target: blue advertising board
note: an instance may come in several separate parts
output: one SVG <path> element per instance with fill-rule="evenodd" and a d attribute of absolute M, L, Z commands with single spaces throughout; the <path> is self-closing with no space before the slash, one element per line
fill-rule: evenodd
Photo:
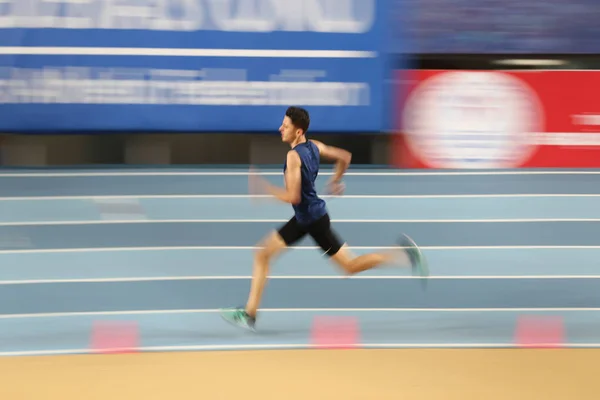
<path fill-rule="evenodd" d="M 394 27 L 408 30 L 413 41 L 412 52 L 418 54 L 600 54 L 600 25 L 598 21 L 600 10 L 597 0 L 452 0 L 392 0 L 406 10 L 410 10 L 410 17 L 406 19 L 406 13 L 399 13 L 394 18 Z M 404 47 L 394 49 L 394 52 L 403 52 Z M 400 39 L 404 38 L 404 33 L 398 29 Z"/>
<path fill-rule="evenodd" d="M 388 26 L 385 0 L 7 0 L 0 1 L 0 131 L 113 131 L 276 132 L 287 106 L 296 105 L 310 109 L 314 131 L 358 132 L 377 131 L 389 126 L 385 82 L 389 70 L 384 49 Z"/>

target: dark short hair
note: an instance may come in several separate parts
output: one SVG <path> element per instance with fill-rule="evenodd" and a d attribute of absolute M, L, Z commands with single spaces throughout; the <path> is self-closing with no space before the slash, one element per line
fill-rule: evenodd
<path fill-rule="evenodd" d="M 302 129 L 305 134 L 308 130 L 310 125 L 310 117 L 308 111 L 302 108 L 292 106 L 287 109 L 285 116 L 289 117 L 295 127 Z"/>

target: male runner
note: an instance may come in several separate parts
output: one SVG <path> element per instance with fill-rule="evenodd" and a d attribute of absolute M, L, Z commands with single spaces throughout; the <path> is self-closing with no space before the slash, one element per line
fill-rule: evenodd
<path fill-rule="evenodd" d="M 392 253 L 375 253 L 362 255 L 357 257 L 351 254 L 330 226 L 330 220 L 325 201 L 317 196 L 315 182 L 318 175 L 321 157 L 337 162 L 335 172 L 329 183 L 330 193 L 340 194 L 343 189 L 341 179 L 351 161 L 351 152 L 325 144 L 305 137 L 310 124 L 310 117 L 306 110 L 296 107 L 289 107 L 286 112 L 280 130 L 282 141 L 289 144 L 292 150 L 288 152 L 284 167 L 285 188 L 276 187 L 251 175 L 251 185 L 259 185 L 263 193 L 269 193 L 281 201 L 292 204 L 295 214 L 287 223 L 266 237 L 254 257 L 254 269 L 250 292 L 245 308 L 227 309 L 220 310 L 222 317 L 229 322 L 247 329 L 254 330 L 257 312 L 266 282 L 270 262 L 286 248 L 293 245 L 306 235 L 310 235 L 327 256 L 350 276 L 393 261 L 396 256 Z M 405 247 L 413 269 L 423 276 L 427 274 L 425 262 L 416 244 L 403 234 L 400 245 Z"/>

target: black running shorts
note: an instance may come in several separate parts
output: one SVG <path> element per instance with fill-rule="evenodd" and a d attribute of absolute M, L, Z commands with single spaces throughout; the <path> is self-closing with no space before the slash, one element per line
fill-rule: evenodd
<path fill-rule="evenodd" d="M 319 247 L 329 256 L 333 256 L 339 251 L 342 246 L 342 242 L 331 228 L 329 214 L 325 215 L 309 225 L 303 225 L 299 224 L 295 217 L 290 220 L 277 231 L 287 245 L 290 246 L 296 243 L 306 235 L 310 235 Z"/>

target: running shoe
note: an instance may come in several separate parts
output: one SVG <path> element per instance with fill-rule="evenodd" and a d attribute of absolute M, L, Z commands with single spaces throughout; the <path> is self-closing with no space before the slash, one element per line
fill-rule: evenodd
<path fill-rule="evenodd" d="M 409 258 L 411 264 L 413 276 L 429 277 L 429 270 L 426 259 L 417 245 L 408 235 L 402 234 L 398 242 L 399 245 L 404 248 Z"/>
<path fill-rule="evenodd" d="M 229 309 L 221 309 L 220 312 L 221 317 L 226 321 L 235 326 L 255 332 L 255 319 L 246 313 L 245 309 L 241 307 L 237 308 Z"/>

